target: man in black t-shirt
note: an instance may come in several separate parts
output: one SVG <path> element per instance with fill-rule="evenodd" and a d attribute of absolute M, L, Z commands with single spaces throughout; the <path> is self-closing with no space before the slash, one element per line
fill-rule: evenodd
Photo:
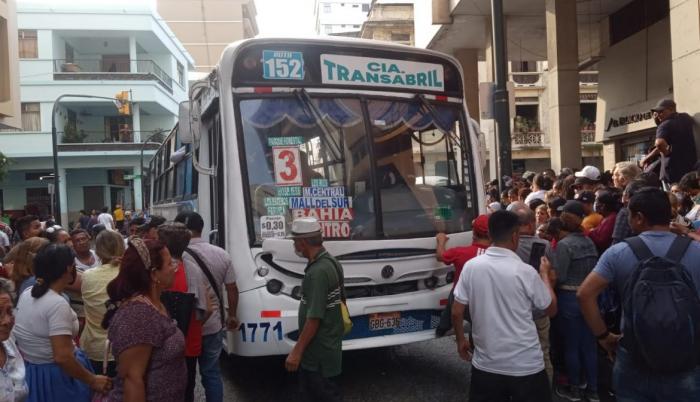
<path fill-rule="evenodd" d="M 643 166 L 651 162 L 659 155 L 661 156 L 661 164 L 660 177 L 665 190 L 669 190 L 672 183 L 679 181 L 682 176 L 692 170 L 697 158 L 693 131 L 694 121 L 692 117 L 685 113 L 677 113 L 675 101 L 668 99 L 662 99 L 652 110 L 654 118 L 658 125 L 656 135 L 655 148 L 642 162 Z"/>

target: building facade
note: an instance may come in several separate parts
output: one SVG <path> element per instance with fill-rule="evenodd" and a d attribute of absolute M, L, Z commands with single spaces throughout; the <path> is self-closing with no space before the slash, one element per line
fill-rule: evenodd
<path fill-rule="evenodd" d="M 361 30 L 363 22 L 367 19 L 371 4 L 371 0 L 356 0 L 352 1 L 334 0 L 316 0 L 315 15 L 315 30 L 318 35 L 331 35 L 356 36 L 351 33 L 356 33 Z"/>
<path fill-rule="evenodd" d="M 255 37 L 258 33 L 256 18 L 257 13 L 254 0 L 157 0 L 158 12 L 162 17 L 195 60 L 195 66 L 191 79 L 197 79 L 209 73 L 215 67 L 224 48 L 233 41 Z"/>
<path fill-rule="evenodd" d="M 17 128 L 21 127 L 20 112 L 19 72 L 18 53 L 16 2 L 15 0 L 2 0 L 0 3 L 0 129 Z"/>
<path fill-rule="evenodd" d="M 140 210 L 143 204 L 141 176 L 141 165 L 146 164 L 157 146 L 146 142 L 173 127 L 177 119 L 179 103 L 187 98 L 187 74 L 193 63 L 192 59 L 152 8 L 147 6 L 91 6 L 51 5 L 23 2 L 18 9 L 18 24 L 21 100 L 21 131 L 0 131 L 0 148 L 12 160 L 8 177 L 0 184 L 4 209 L 17 216 L 26 212 L 49 216 L 53 209 L 53 165 L 52 126 L 56 128 L 58 163 L 60 218 L 64 224 L 75 220 L 80 210 L 97 209 L 121 204 L 127 209 Z M 129 113 L 121 115 L 113 99 L 122 92 L 131 101 Z M 66 93 L 80 96 L 62 98 Z"/>
<path fill-rule="evenodd" d="M 413 46 L 414 42 L 413 3 L 399 0 L 372 0 L 371 7 L 367 19 L 362 25 L 359 37 L 366 39 L 370 39 L 388 41 Z"/>

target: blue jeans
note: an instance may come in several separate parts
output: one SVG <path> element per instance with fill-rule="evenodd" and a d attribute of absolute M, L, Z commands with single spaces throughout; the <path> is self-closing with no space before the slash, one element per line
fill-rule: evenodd
<path fill-rule="evenodd" d="M 222 331 L 217 333 L 209 335 L 204 335 L 202 339 L 202 349 L 201 354 L 198 358 L 199 368 L 202 385 L 205 390 L 206 402 L 223 402 L 223 383 L 219 363 L 219 359 L 223 346 L 223 338 L 224 332 Z"/>
<path fill-rule="evenodd" d="M 681 402 L 695 402 L 700 401 L 700 365 L 691 371 L 674 374 L 663 374 L 653 373 L 637 366 L 627 351 L 622 347 L 618 347 L 613 372 L 613 383 L 618 402 L 664 402 L 668 401 Z"/>
<path fill-rule="evenodd" d="M 585 321 L 582 314 L 574 291 L 559 291 L 558 296 L 558 308 L 564 336 L 564 344 L 566 368 L 569 382 L 572 386 L 578 386 L 581 382 L 581 376 L 582 368 L 585 373 L 589 389 L 593 391 L 597 391 L 597 343 L 595 338 Z"/>

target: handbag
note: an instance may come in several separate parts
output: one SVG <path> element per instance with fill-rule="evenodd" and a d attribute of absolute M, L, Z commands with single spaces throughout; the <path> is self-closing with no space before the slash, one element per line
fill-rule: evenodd
<path fill-rule="evenodd" d="M 178 327 L 184 335 L 187 335 L 193 311 L 195 307 L 195 295 L 191 293 L 187 293 L 175 291 L 163 291 L 161 295 L 161 301 L 170 315 L 170 317 L 176 321 Z"/>
<path fill-rule="evenodd" d="M 346 298 L 344 284 L 344 277 L 341 272 L 339 268 L 338 264 L 333 258 L 329 258 L 332 262 L 335 268 L 336 274 L 338 278 L 341 295 L 341 302 L 340 307 L 343 324 L 344 332 L 344 336 L 351 332 L 353 325 L 346 302 Z"/>
<path fill-rule="evenodd" d="M 109 354 L 111 346 L 109 339 L 105 339 L 105 345 L 103 354 L 102 371 L 103 375 L 107 375 L 108 363 L 109 358 Z M 91 402 L 107 402 L 109 399 L 109 392 L 104 394 L 96 392 L 93 392 L 92 399 L 91 397 Z"/>

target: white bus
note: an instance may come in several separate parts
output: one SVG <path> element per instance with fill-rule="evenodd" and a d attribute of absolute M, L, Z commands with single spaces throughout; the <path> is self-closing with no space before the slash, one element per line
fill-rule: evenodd
<path fill-rule="evenodd" d="M 151 212 L 172 215 L 178 210 L 194 208 L 204 217 L 210 241 L 226 249 L 233 259 L 240 296 L 237 316 L 242 323 L 237 332 L 228 332 L 226 352 L 246 356 L 288 354 L 299 335 L 297 311 L 306 261 L 296 256 L 291 241 L 285 238 L 295 217 L 314 216 L 322 223 L 325 248 L 342 263 L 353 329 L 342 341 L 345 350 L 387 346 L 431 339 L 454 280 L 454 269 L 435 260 L 435 234 L 441 230 L 450 234 L 450 247 L 471 242 L 471 222 L 484 204 L 476 135 L 464 105 L 461 69 L 453 58 L 431 51 L 372 41 L 341 39 L 249 39 L 229 45 L 209 77 L 192 85 L 189 104 L 182 109 L 179 125 L 151 163 Z"/>

